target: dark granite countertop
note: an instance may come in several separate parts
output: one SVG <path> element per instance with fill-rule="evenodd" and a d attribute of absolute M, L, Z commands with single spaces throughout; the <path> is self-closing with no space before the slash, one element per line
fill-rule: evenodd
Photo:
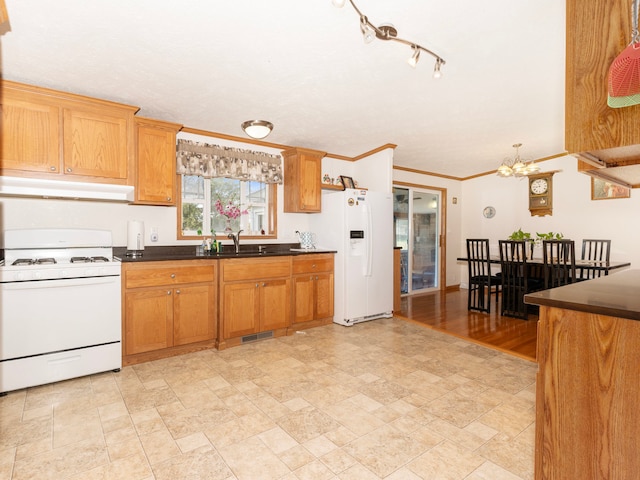
<path fill-rule="evenodd" d="M 640 320 L 640 270 L 634 269 L 619 272 L 595 279 L 524 295 L 524 299 L 526 303 L 591 313 L 635 320 Z"/>
<path fill-rule="evenodd" d="M 183 246 L 146 246 L 142 253 L 142 256 L 136 257 L 126 256 L 127 251 L 126 247 L 113 247 L 114 256 L 118 257 L 123 262 L 129 262 L 134 263 L 156 261 L 214 259 L 247 258 L 282 256 L 291 256 L 306 255 L 316 253 L 337 253 L 333 250 L 316 249 L 300 250 L 299 244 L 295 243 L 293 244 L 250 244 L 240 245 L 240 251 L 236 254 L 232 245 L 224 245 L 223 252 L 210 255 L 206 255 L 198 252 L 199 248 L 195 245 Z M 259 246 L 263 246 L 263 251 L 259 252 Z M 299 250 L 292 251 L 291 249 L 299 249 Z"/>

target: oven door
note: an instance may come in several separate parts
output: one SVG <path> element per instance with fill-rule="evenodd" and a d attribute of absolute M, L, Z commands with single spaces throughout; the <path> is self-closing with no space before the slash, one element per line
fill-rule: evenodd
<path fill-rule="evenodd" d="M 87 347 L 121 341 L 121 276 L 102 277 L 5 283 L 0 285 L 0 360 L 3 361 Z"/>

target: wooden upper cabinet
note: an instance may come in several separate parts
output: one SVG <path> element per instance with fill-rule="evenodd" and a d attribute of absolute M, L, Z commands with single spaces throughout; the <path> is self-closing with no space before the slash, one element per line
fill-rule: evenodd
<path fill-rule="evenodd" d="M 102 177 L 127 180 L 128 176 L 128 119 L 117 111 L 112 112 L 92 109 L 76 108 L 64 108 L 63 136 L 64 140 L 63 157 L 64 173 L 68 174 L 95 177 Z"/>
<path fill-rule="evenodd" d="M 565 146 L 569 153 L 590 152 L 616 147 L 640 144 L 640 105 L 623 108 L 611 108 L 607 105 L 608 89 L 608 73 L 610 65 L 631 41 L 631 2 L 627 0 L 567 0 L 566 74 Z"/>
<path fill-rule="evenodd" d="M 176 134 L 182 127 L 181 125 L 138 117 L 135 117 L 136 147 L 136 165 L 137 169 L 136 192 L 136 203 L 156 205 L 176 205 Z"/>
<path fill-rule="evenodd" d="M 0 157 L 0 166 L 3 174 L 44 176 L 53 175 L 60 179 L 63 175 L 68 179 L 125 184 L 132 179 L 133 133 L 133 117 L 138 108 L 78 95 L 7 81 L 2 81 L 2 151 Z"/>
<path fill-rule="evenodd" d="M 0 0 L 0 25 L 4 24 L 4 23 L 9 21 L 9 17 L 5 2 L 5 0 Z"/>
<path fill-rule="evenodd" d="M 284 212 L 291 213 L 321 213 L 321 181 L 322 159 L 326 154 L 325 152 L 301 148 L 294 148 L 282 152 L 284 160 Z"/>
<path fill-rule="evenodd" d="M 60 168 L 60 110 L 57 106 L 44 103 L 35 103 L 15 97 L 10 90 L 5 90 L 2 96 L 0 108 L 2 109 L 2 134 L 0 140 L 0 168 L 40 172 L 58 173 Z"/>

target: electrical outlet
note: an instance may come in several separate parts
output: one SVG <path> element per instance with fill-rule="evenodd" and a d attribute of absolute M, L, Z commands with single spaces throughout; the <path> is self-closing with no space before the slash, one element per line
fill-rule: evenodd
<path fill-rule="evenodd" d="M 158 234 L 157 227 L 152 227 L 151 229 L 150 238 L 151 242 L 157 242 L 159 237 L 158 238 Z"/>

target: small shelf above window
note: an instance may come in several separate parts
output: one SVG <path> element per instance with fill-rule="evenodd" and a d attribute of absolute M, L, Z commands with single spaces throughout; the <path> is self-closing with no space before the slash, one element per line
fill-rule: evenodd
<path fill-rule="evenodd" d="M 321 187 L 323 190 L 335 190 L 340 191 L 344 190 L 344 187 L 342 185 L 338 185 L 328 184 L 323 183 L 322 182 Z"/>

